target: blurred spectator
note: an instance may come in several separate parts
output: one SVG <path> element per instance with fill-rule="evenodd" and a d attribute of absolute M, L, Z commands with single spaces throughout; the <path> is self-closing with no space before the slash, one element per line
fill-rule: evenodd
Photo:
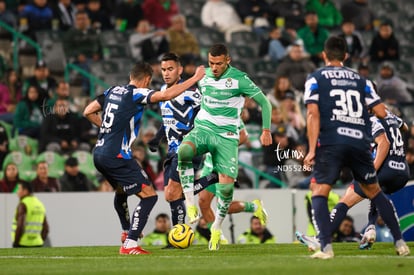
<path fill-rule="evenodd" d="M 157 133 L 158 130 L 153 126 L 152 125 L 148 125 L 147 127 L 140 132 L 140 135 L 139 139 L 142 145 L 144 146 L 145 150 L 145 154 L 146 158 L 151 166 L 153 171 L 157 174 L 158 173 L 160 169 L 159 169 L 162 159 L 163 150 L 160 149 L 163 147 L 159 147 L 160 150 L 153 152 L 150 150 L 148 145 L 149 141 L 153 139 Z"/>
<path fill-rule="evenodd" d="M 79 165 L 78 160 L 74 157 L 69 157 L 65 162 L 64 174 L 59 178 L 59 182 L 61 187 L 61 192 L 73 192 L 92 191 L 95 189 L 92 182 L 87 178 L 85 174 L 79 171 Z"/>
<path fill-rule="evenodd" d="M 4 169 L 4 173 L 3 177 L 0 181 L 0 192 L 7 193 L 15 193 L 17 190 L 17 183 L 24 181 L 19 178 L 19 173 L 17 165 L 13 163 L 10 163 L 6 165 Z"/>
<path fill-rule="evenodd" d="M 350 67 L 354 64 L 361 62 L 365 55 L 364 45 L 363 44 L 362 39 L 359 33 L 355 32 L 355 24 L 351 21 L 343 21 L 341 28 L 342 32 L 338 35 L 346 40 L 348 57 L 345 61 L 343 65 Z"/>
<path fill-rule="evenodd" d="M 79 149 L 82 150 L 89 151 L 89 145 L 85 144 L 80 144 L 78 138 L 78 132 L 79 124 L 77 116 L 69 111 L 69 101 L 62 99 L 58 99 L 55 103 L 52 113 L 48 114 L 43 121 L 41 129 L 40 140 L 40 152 L 45 150 L 63 153 L 69 153 Z"/>
<path fill-rule="evenodd" d="M 173 16 L 179 13 L 178 5 L 176 4 L 175 0 L 145 0 L 142 4 L 142 8 L 144 12 L 144 17 L 153 25 L 157 28 L 168 29 L 171 25 L 171 20 Z"/>
<path fill-rule="evenodd" d="M 270 21 L 278 27 L 294 30 L 298 30 L 304 26 L 304 11 L 302 3 L 300 1 L 292 0 L 277 0 L 272 2 L 270 9 L 271 13 L 271 19 Z"/>
<path fill-rule="evenodd" d="M 135 28 L 140 20 L 144 19 L 144 15 L 141 6 L 141 1 L 133 0 L 124 0 L 122 1 L 118 1 L 115 12 L 116 28 L 117 30 L 121 31 L 124 29 L 130 30 Z"/>
<path fill-rule="evenodd" d="M 129 46 L 131 50 L 132 56 L 135 61 L 145 61 L 147 62 L 153 59 L 156 59 L 164 53 L 169 51 L 169 44 L 166 38 L 166 32 L 162 30 L 151 31 L 150 25 L 148 20 L 144 19 L 139 21 L 136 27 L 134 32 L 129 36 Z"/>
<path fill-rule="evenodd" d="M 164 246 L 164 247 L 168 245 L 168 232 L 170 231 L 171 225 L 170 219 L 168 215 L 164 213 L 161 213 L 156 216 L 155 221 L 155 227 L 153 232 L 144 236 L 141 240 L 142 244 L 142 245 L 149 246 Z"/>
<path fill-rule="evenodd" d="M 268 51 L 268 55 L 272 61 L 277 62 L 281 61 L 285 56 L 286 54 L 286 50 L 281 39 L 282 38 L 281 29 L 277 27 L 275 27 L 270 31 L 269 35 L 270 41 L 269 39 Z"/>
<path fill-rule="evenodd" d="M 393 29 L 390 23 L 385 22 L 380 25 L 378 33 L 373 37 L 370 48 L 369 53 L 371 62 L 380 62 L 388 60 L 399 60 L 399 43 L 393 32 Z"/>
<path fill-rule="evenodd" d="M 90 62 L 101 60 L 101 44 L 99 39 L 98 32 L 90 27 L 90 20 L 86 11 L 77 11 L 75 18 L 75 27 L 67 31 L 64 35 L 63 42 L 65 53 L 70 62 L 73 62 L 86 71 L 90 71 Z M 83 77 L 82 80 L 82 86 L 85 94 L 89 94 L 89 82 L 87 78 Z"/>
<path fill-rule="evenodd" d="M 410 180 L 414 180 L 414 147 L 409 147 L 406 151 L 406 158 L 410 171 Z"/>
<path fill-rule="evenodd" d="M 113 27 L 110 21 L 109 16 L 101 7 L 101 0 L 88 0 L 86 10 L 90 19 L 91 25 L 91 27 L 99 32 L 101 30 L 108 30 L 113 29 Z"/>
<path fill-rule="evenodd" d="M 319 21 L 320 26 L 331 29 L 338 27 L 342 22 L 342 15 L 331 0 L 308 0 L 305 5 L 305 11 L 314 11 L 318 15 Z"/>
<path fill-rule="evenodd" d="M 152 80 L 151 81 L 150 85 L 150 89 L 157 91 L 159 91 L 161 88 L 165 83 L 162 77 L 161 67 L 160 62 L 158 59 L 159 58 L 153 58 L 149 60 L 148 61 L 148 62 L 153 70 Z M 150 106 L 147 106 L 153 110 L 158 110 L 159 107 L 158 104 L 150 104 Z"/>
<path fill-rule="evenodd" d="M 301 111 L 298 101 L 296 101 L 296 97 L 294 92 L 290 90 L 288 90 L 284 93 L 284 97 L 283 97 L 281 102 L 280 103 L 280 110 L 282 117 L 285 122 L 286 123 L 290 125 L 297 130 L 299 134 L 303 134 L 303 133 L 305 126 L 305 120 Z"/>
<path fill-rule="evenodd" d="M 31 183 L 35 192 L 59 192 L 60 190 L 60 186 L 56 178 L 49 177 L 48 170 L 48 165 L 46 162 L 42 161 L 37 163 L 36 170 L 36 177 Z"/>
<path fill-rule="evenodd" d="M 73 113 L 77 113 L 78 111 L 78 107 L 73 103 L 73 99 L 70 94 L 70 87 L 69 83 L 64 81 L 60 81 L 57 86 L 56 93 L 48 100 L 47 105 L 48 110 L 53 111 L 53 107 L 58 99 L 67 100 L 69 103 L 69 111 Z"/>
<path fill-rule="evenodd" d="M 8 155 L 9 151 L 9 138 L 7 132 L 6 125 L 5 127 L 3 123 L 0 123 L 0 167 L 2 170 L 3 166 L 3 162 L 6 156 Z"/>
<path fill-rule="evenodd" d="M 373 26 L 373 22 L 375 18 L 373 11 L 370 9 L 369 5 L 368 0 L 354 0 L 345 2 L 341 7 L 341 12 L 344 21 L 351 21 L 355 24 L 355 28 L 360 31 L 371 30 Z"/>
<path fill-rule="evenodd" d="M 98 178 L 98 187 L 97 191 L 102 192 L 112 192 L 114 191 L 112 186 L 110 184 L 108 180 L 103 177 L 99 177 L 101 178 Z"/>
<path fill-rule="evenodd" d="M 51 6 L 52 8 L 54 20 L 58 20 L 59 28 L 59 30 L 63 31 L 67 31 L 68 30 L 74 26 L 75 17 L 75 13 L 76 9 L 74 4 L 73 4 L 71 0 L 59 0 L 56 4 Z"/>
<path fill-rule="evenodd" d="M 267 98 L 268 98 L 273 107 L 280 107 L 281 102 L 285 97 L 286 92 L 290 92 L 294 93 L 294 91 L 292 88 L 290 80 L 288 76 L 282 75 L 278 77 L 277 77 L 273 88 L 272 93 L 267 94 Z"/>
<path fill-rule="evenodd" d="M 250 228 L 240 235 L 237 239 L 237 243 L 240 244 L 272 244 L 276 243 L 276 239 L 272 234 L 265 226 L 261 224 L 261 223 L 258 217 L 252 216 L 250 219 Z"/>
<path fill-rule="evenodd" d="M 323 27 L 319 25 L 319 19 L 317 14 L 313 11 L 307 11 L 305 17 L 305 22 L 306 26 L 298 30 L 297 34 L 303 41 L 306 52 L 310 54 L 310 57 L 313 63 L 317 66 L 323 61 L 321 55 L 324 48 L 324 44 L 326 40 L 330 34 L 328 30 Z"/>
<path fill-rule="evenodd" d="M 356 232 L 354 226 L 354 221 L 352 217 L 348 216 L 346 216 L 343 220 L 338 229 L 334 232 L 333 237 L 333 242 L 359 242 L 361 238 L 359 233 Z"/>
<path fill-rule="evenodd" d="M 288 54 L 278 66 L 276 70 L 276 78 L 279 78 L 281 76 L 288 76 L 292 84 L 293 88 L 299 91 L 303 91 L 305 82 L 307 77 L 309 73 L 313 72 L 316 68 L 314 64 L 306 57 L 303 51 L 303 46 L 295 44 L 288 47 L 287 52 Z"/>
<path fill-rule="evenodd" d="M 240 0 L 235 4 L 235 8 L 238 14 L 242 21 L 243 22 L 247 25 L 253 25 L 254 21 L 258 18 L 264 18 L 267 20 L 269 16 L 268 15 L 270 6 L 266 0 Z"/>
<path fill-rule="evenodd" d="M 225 34 L 225 38 L 227 42 L 231 42 L 231 35 L 233 32 L 244 31 L 251 31 L 251 27 L 243 24 L 236 11 L 232 5 L 222 0 L 208 0 L 203 6 L 201 12 L 201 18 L 203 25 L 209 27 L 217 29 Z"/>
<path fill-rule="evenodd" d="M 52 10 L 48 5 L 47 0 L 33 0 L 33 2 L 26 5 L 24 7 L 19 14 L 20 21 L 19 22 L 20 31 L 29 36 L 35 40 L 35 32 L 42 30 L 52 30 L 52 22 L 53 14 Z"/>
<path fill-rule="evenodd" d="M 8 69 L 5 74 L 3 80 L 0 84 L 0 120 L 6 121 L 8 123 L 13 123 L 13 117 L 16 107 L 17 103 L 22 99 L 22 85 L 20 80 L 16 72 L 12 69 Z"/>
<path fill-rule="evenodd" d="M 131 148 L 134 159 L 136 159 L 138 163 L 148 177 L 148 178 L 152 183 L 156 179 L 156 175 L 153 169 L 148 160 L 146 153 L 146 148 L 144 144 L 137 139 L 135 139 L 131 145 Z"/>
<path fill-rule="evenodd" d="M 78 137 L 80 142 L 83 146 L 87 144 L 89 148 L 93 148 L 94 147 L 96 143 L 99 130 L 99 128 L 93 124 L 87 119 L 83 116 L 81 116 L 78 121 Z"/>
<path fill-rule="evenodd" d="M 293 146 L 291 154 L 289 158 L 285 161 L 285 165 L 286 169 L 284 170 L 284 174 L 286 181 L 287 185 L 291 188 L 305 189 L 309 189 L 310 181 L 311 180 L 310 171 L 304 171 L 303 161 L 306 154 L 306 144 L 298 143 Z"/>
<path fill-rule="evenodd" d="M 39 94 L 38 90 L 36 86 L 30 86 L 25 97 L 17 105 L 13 121 L 13 125 L 18 131 L 19 135 L 26 135 L 33 138 L 38 138 L 40 133 L 40 127 L 43 120 L 43 116 L 41 107 L 38 103 Z"/>
<path fill-rule="evenodd" d="M 173 16 L 171 20 L 172 24 L 170 28 L 169 28 L 167 32 L 169 44 L 169 51 L 173 52 L 178 55 L 181 56 L 185 54 L 192 54 L 198 56 L 200 53 L 198 42 L 196 38 L 193 34 L 188 31 L 186 24 L 186 18 L 182 14 L 178 14 Z"/>
<path fill-rule="evenodd" d="M 7 1 L 5 0 L 0 0 L 0 21 L 1 21 L 9 25 L 14 28 L 17 26 L 17 22 L 15 14 L 10 10 L 8 8 Z M 12 38 L 10 34 L 9 36 L 6 32 L 5 35 L 4 33 L 5 37 L 10 38 Z M 3 33 L 1 33 L 2 38 L 3 37 Z"/>
<path fill-rule="evenodd" d="M 369 66 L 365 63 L 360 63 L 357 68 L 358 73 L 363 77 L 367 79 L 370 79 L 371 75 L 370 77 L 370 70 Z"/>
<path fill-rule="evenodd" d="M 381 98 L 383 100 L 391 104 L 396 104 L 412 102 L 413 98 L 411 94 L 407 91 L 407 83 L 396 75 L 396 71 L 393 64 L 390 62 L 383 62 L 380 67 L 379 75 L 376 81 L 377 86 L 378 94 Z"/>
<path fill-rule="evenodd" d="M 46 104 L 46 102 L 54 93 L 57 86 L 57 82 L 54 78 L 50 76 L 50 73 L 46 63 L 42 60 L 37 60 L 35 67 L 34 75 L 25 80 L 23 87 L 23 94 L 26 95 L 28 86 L 35 86 L 39 93 L 38 101 L 37 101 L 40 106 Z"/>
<path fill-rule="evenodd" d="M 196 65 L 198 61 L 199 63 L 199 58 L 191 54 L 185 54 L 181 56 L 180 57 L 181 64 L 183 68 L 183 72 L 181 75 L 181 79 L 185 80 L 189 78 L 194 75 L 196 69 Z"/>
<path fill-rule="evenodd" d="M 299 134 L 295 128 L 289 124 L 285 123 L 284 118 L 279 108 L 274 107 L 272 108 L 271 121 L 271 131 L 274 132 L 278 129 L 280 125 L 284 126 L 286 129 L 286 136 L 295 142 L 299 140 Z"/>
<path fill-rule="evenodd" d="M 85 11 L 86 9 L 87 4 L 87 0 L 74 0 L 74 2 L 75 8 L 77 12 L 80 11 Z"/>

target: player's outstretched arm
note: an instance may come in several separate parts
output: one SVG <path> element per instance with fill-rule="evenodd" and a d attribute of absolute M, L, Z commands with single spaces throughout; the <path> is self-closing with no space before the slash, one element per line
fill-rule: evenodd
<path fill-rule="evenodd" d="M 87 105 L 83 113 L 84 118 L 85 117 L 92 123 L 98 127 L 101 127 L 102 121 L 101 117 L 99 114 L 99 113 L 102 109 L 102 107 L 98 101 L 96 99 Z"/>
<path fill-rule="evenodd" d="M 375 138 L 375 142 L 377 145 L 377 150 L 376 155 L 374 161 L 374 166 L 377 171 L 378 171 L 380 167 L 381 167 L 389 152 L 390 144 L 390 143 L 384 131 L 383 133 L 379 135 Z"/>
<path fill-rule="evenodd" d="M 204 66 L 198 66 L 195 73 L 192 77 L 180 84 L 174 85 L 171 87 L 163 91 L 159 91 L 154 93 L 151 97 L 151 103 L 155 103 L 157 102 L 169 100 L 176 97 L 195 84 L 204 77 L 205 73 L 205 69 Z"/>
<path fill-rule="evenodd" d="M 313 165 L 316 151 L 317 143 L 319 135 L 320 129 L 320 114 L 318 105 L 314 103 L 310 103 L 308 104 L 307 105 L 307 126 L 308 138 L 309 148 L 308 153 L 304 160 L 304 164 L 309 167 Z"/>
<path fill-rule="evenodd" d="M 260 137 L 261 144 L 264 146 L 268 146 L 268 145 L 272 144 L 272 136 L 270 131 L 271 121 L 271 105 L 269 101 L 265 95 L 261 92 L 252 97 L 253 101 L 254 100 L 258 103 L 261 108 L 262 112 L 262 129 L 263 127 L 262 133 Z"/>

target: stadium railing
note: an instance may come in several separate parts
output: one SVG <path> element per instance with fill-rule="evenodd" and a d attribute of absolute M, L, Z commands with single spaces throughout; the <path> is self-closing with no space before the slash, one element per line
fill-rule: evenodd
<path fill-rule="evenodd" d="M 42 51 L 40 45 L 29 37 L 21 33 L 17 30 L 13 28 L 13 27 L 2 21 L 0 21 L 0 27 L 7 31 L 11 33 L 13 37 L 13 69 L 18 72 L 19 66 L 19 41 L 22 40 L 24 41 L 35 49 L 38 60 L 42 60 Z"/>

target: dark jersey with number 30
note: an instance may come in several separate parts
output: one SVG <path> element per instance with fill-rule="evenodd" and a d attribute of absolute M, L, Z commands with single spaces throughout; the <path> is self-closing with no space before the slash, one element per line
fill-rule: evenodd
<path fill-rule="evenodd" d="M 305 84 L 305 89 L 304 100 L 305 104 L 313 103 L 318 104 L 320 115 L 320 124 L 319 145 L 328 145 L 347 144 L 362 149 L 369 149 L 372 138 L 371 131 L 371 125 L 369 119 L 368 109 L 380 103 L 380 97 L 376 94 L 372 82 L 363 78 L 356 72 L 346 67 L 341 67 L 327 66 L 315 72 L 309 76 Z"/>
<path fill-rule="evenodd" d="M 132 153 L 130 147 L 133 140 L 138 136 L 141 118 L 144 110 L 144 106 L 150 103 L 150 98 L 154 91 L 144 88 L 138 88 L 132 85 L 118 86 L 112 87 L 105 91 L 102 97 L 98 97 L 98 101 L 102 107 L 102 124 L 99 130 L 99 134 L 94 153 L 115 158 L 132 159 Z"/>

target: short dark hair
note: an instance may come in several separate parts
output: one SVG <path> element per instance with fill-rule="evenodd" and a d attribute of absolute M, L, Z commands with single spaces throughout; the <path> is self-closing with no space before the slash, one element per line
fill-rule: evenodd
<path fill-rule="evenodd" d="M 131 70 L 130 75 L 131 78 L 135 80 L 141 80 L 145 77 L 147 76 L 152 77 L 153 71 L 153 70 L 150 64 L 146 62 L 139 62 L 135 64 Z"/>
<path fill-rule="evenodd" d="M 157 215 L 155 219 L 156 220 L 163 218 L 164 219 L 170 220 L 170 217 L 167 215 L 169 214 L 161 213 Z"/>
<path fill-rule="evenodd" d="M 23 187 L 22 188 L 26 190 L 31 194 L 33 193 L 33 188 L 31 183 L 25 181 L 21 181 L 17 184 L 19 184 Z"/>
<path fill-rule="evenodd" d="M 330 36 L 326 41 L 324 45 L 324 50 L 329 61 L 334 61 L 332 60 L 343 61 L 345 58 L 347 50 L 347 46 L 346 42 L 343 37 L 335 36 Z"/>
<path fill-rule="evenodd" d="M 161 62 L 166 61 L 173 61 L 177 63 L 179 65 L 181 65 L 180 59 L 178 55 L 174 53 L 170 52 L 168 53 L 166 53 L 162 56 L 161 61 Z"/>
<path fill-rule="evenodd" d="M 223 55 L 227 56 L 228 55 L 228 51 L 227 47 L 223 44 L 215 44 L 211 46 L 209 50 L 209 54 L 211 54 L 213 56 L 219 56 Z"/>

